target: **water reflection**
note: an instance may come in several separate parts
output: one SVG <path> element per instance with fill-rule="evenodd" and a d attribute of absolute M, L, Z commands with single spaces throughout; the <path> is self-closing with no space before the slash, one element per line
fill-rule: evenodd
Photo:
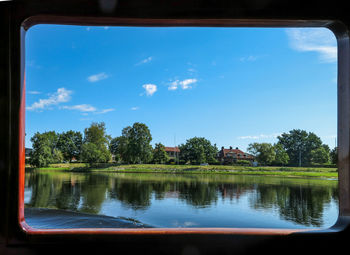
<path fill-rule="evenodd" d="M 329 208 L 333 212 L 337 211 L 338 200 L 337 181 L 315 180 L 268 177 L 240 176 L 215 174 L 207 175 L 192 175 L 109 173 L 76 173 L 54 172 L 32 172 L 26 174 L 26 207 L 53 208 L 96 214 L 119 214 L 115 216 L 131 217 L 131 215 L 120 215 L 129 213 L 144 220 L 151 221 L 155 225 L 171 227 L 170 221 L 176 216 L 180 219 L 184 217 L 196 220 L 196 224 L 202 227 L 209 226 L 237 226 L 237 222 L 240 218 L 248 217 L 243 213 L 252 212 L 259 212 L 261 216 L 272 215 L 269 219 L 293 223 L 297 226 L 316 227 L 323 227 L 335 222 L 337 214 L 327 215 Z M 261 226 L 266 227 L 274 226 L 274 222 L 263 222 Z M 166 207 L 164 211 L 161 206 Z"/>

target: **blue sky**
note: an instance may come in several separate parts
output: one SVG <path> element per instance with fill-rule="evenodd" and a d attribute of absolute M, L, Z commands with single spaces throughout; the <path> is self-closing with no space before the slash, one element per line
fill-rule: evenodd
<path fill-rule="evenodd" d="M 76 130 L 81 132 L 93 122 L 105 121 L 108 134 L 113 137 L 120 136 L 123 128 L 137 122 L 143 122 L 150 128 L 153 138 L 152 144 L 160 142 L 167 146 L 183 143 L 192 136 L 205 137 L 220 148 L 232 146 L 245 150 L 250 142 L 276 142 L 279 134 L 295 129 L 302 129 L 316 133 L 330 148 L 334 147 L 337 130 L 337 98 L 337 58 L 336 39 L 329 30 L 321 28 L 169 28 L 97 27 L 46 25 L 37 25 L 28 30 L 26 39 L 26 147 L 31 147 L 30 138 L 35 132 Z"/>

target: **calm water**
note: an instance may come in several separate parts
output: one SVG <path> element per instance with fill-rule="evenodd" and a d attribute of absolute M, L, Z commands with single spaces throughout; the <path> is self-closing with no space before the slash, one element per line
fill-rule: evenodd
<path fill-rule="evenodd" d="M 238 227 L 279 228 L 323 228 L 332 226 L 338 218 L 338 182 L 330 180 L 287 178 L 252 176 L 241 176 L 217 174 L 203 175 L 186 175 L 141 173 L 81 173 L 43 172 L 32 172 L 26 174 L 25 200 L 26 208 L 42 208 L 61 209 L 75 212 L 127 218 L 131 218 L 141 223 L 156 227 Z M 79 222 L 79 213 L 74 218 Z M 30 225 L 29 216 L 25 216 Z"/>

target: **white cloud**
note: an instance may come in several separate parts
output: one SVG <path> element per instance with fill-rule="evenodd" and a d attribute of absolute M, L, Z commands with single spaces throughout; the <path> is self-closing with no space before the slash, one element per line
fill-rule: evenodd
<path fill-rule="evenodd" d="M 107 108 L 109 109 L 105 109 L 98 112 L 95 113 L 97 114 L 103 114 L 114 111 L 116 110 L 113 108 Z"/>
<path fill-rule="evenodd" d="M 98 110 L 97 108 L 91 105 L 87 104 L 82 104 L 78 105 L 66 106 L 61 107 L 61 109 L 74 110 L 81 111 L 83 116 L 87 116 L 89 112 L 90 113 L 99 114 L 104 114 L 113 111 L 115 111 L 115 109 L 113 108 L 104 109 L 99 111 Z"/>
<path fill-rule="evenodd" d="M 280 133 L 275 133 L 273 134 L 265 134 L 255 135 L 241 136 L 237 137 L 238 139 L 245 140 L 249 139 L 250 140 L 254 140 L 265 139 L 278 138 L 276 137 L 282 134 Z"/>
<path fill-rule="evenodd" d="M 241 62 L 253 62 L 255 61 L 260 57 L 251 55 L 250 56 L 242 57 L 240 59 Z"/>
<path fill-rule="evenodd" d="M 39 101 L 38 102 L 34 102 L 31 106 L 26 107 L 27 110 L 44 110 L 44 109 L 53 105 L 56 105 L 61 103 L 68 102 L 71 98 L 72 91 L 68 90 L 64 88 L 59 88 L 54 94 L 50 95 L 50 97 L 46 99 L 39 99 Z"/>
<path fill-rule="evenodd" d="M 152 96 L 157 90 L 157 86 L 153 84 L 144 84 L 142 87 L 145 89 L 147 97 L 148 96 Z"/>
<path fill-rule="evenodd" d="M 132 107 L 131 110 L 135 111 L 139 109 L 139 107 Z"/>
<path fill-rule="evenodd" d="M 90 76 L 87 78 L 89 82 L 95 82 L 105 79 L 107 79 L 109 76 L 104 72 L 96 74 Z"/>
<path fill-rule="evenodd" d="M 27 91 L 27 94 L 36 95 L 41 94 L 41 92 L 37 91 Z"/>
<path fill-rule="evenodd" d="M 191 86 L 189 85 L 196 83 L 197 81 L 198 80 L 193 78 L 191 79 L 187 79 L 180 81 L 181 80 L 176 80 L 172 82 L 168 88 L 168 90 L 175 90 L 179 88 L 177 87 L 181 87 L 184 90 L 191 88 Z"/>
<path fill-rule="evenodd" d="M 152 61 L 153 59 L 153 57 L 149 56 L 151 57 L 147 57 L 147 58 L 142 60 L 134 65 L 136 65 L 136 66 L 148 63 Z"/>
<path fill-rule="evenodd" d="M 336 62 L 337 58 L 337 53 L 336 40 L 334 34 L 329 30 L 325 28 L 293 28 L 286 30 L 289 40 L 292 49 L 303 52 L 315 52 L 319 54 L 321 61 L 326 62 Z"/>
<path fill-rule="evenodd" d="M 88 104 L 81 104 L 79 105 L 67 106 L 63 106 L 62 109 L 72 110 L 76 110 L 82 112 L 95 112 L 97 109 L 94 107 Z"/>

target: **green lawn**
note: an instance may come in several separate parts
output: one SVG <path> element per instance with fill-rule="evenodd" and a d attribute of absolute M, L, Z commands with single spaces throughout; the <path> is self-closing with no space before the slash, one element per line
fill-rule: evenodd
<path fill-rule="evenodd" d="M 146 172 L 181 173 L 199 173 L 197 174 L 206 173 L 231 174 L 267 175 L 285 176 L 296 177 L 307 177 L 330 178 L 338 178 L 337 168 L 302 167 L 274 167 L 264 166 L 260 167 L 240 166 L 234 166 L 212 165 L 207 166 L 189 165 L 173 165 L 151 164 L 133 164 L 129 165 L 107 164 L 102 164 L 97 167 L 89 167 L 83 163 L 69 163 L 65 164 L 53 164 L 46 168 L 39 168 L 42 170 L 56 171 L 93 172 L 97 171 L 120 172 L 139 172 L 141 173 Z"/>

